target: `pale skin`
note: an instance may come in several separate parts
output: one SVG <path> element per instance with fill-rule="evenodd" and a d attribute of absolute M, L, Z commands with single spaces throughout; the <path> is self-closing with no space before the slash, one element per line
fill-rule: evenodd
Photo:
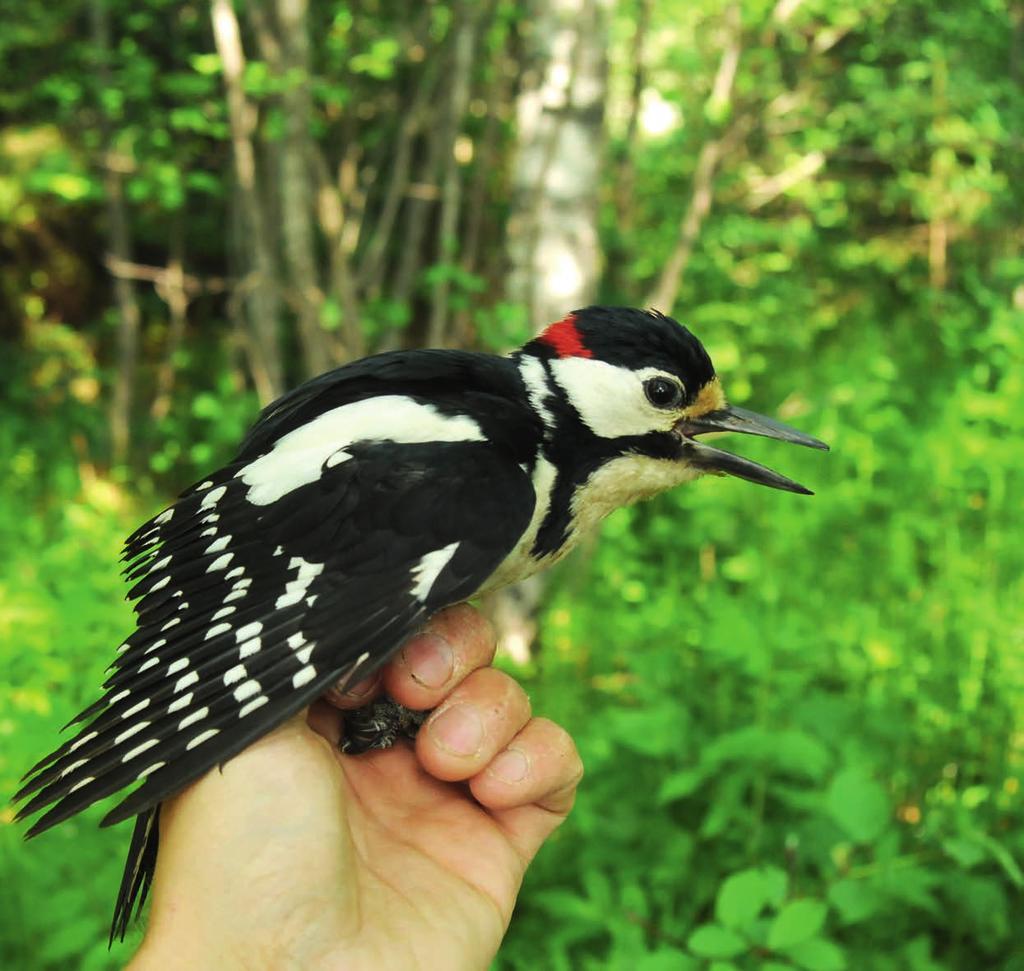
<path fill-rule="evenodd" d="M 525 691 L 509 676 L 490 667 L 496 645 L 493 631 L 475 610 L 464 604 L 439 613 L 378 676 L 344 696 L 335 692 L 163 805 L 161 843 L 148 930 L 129 971 L 241 971 L 363 971 L 435 969 L 481 971 L 488 966 L 504 936 L 526 867 L 571 809 L 583 768 L 570 735 L 551 721 L 533 717 Z M 412 743 L 352 758 L 339 753 L 342 708 L 358 707 L 383 690 L 409 708 L 435 710 Z"/>

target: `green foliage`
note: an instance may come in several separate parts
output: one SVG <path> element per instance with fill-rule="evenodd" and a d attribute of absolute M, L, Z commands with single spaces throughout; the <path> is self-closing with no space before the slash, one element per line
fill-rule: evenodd
<path fill-rule="evenodd" d="M 1024 556 L 1019 523 L 1024 496 L 1024 268 L 1020 27 L 1005 4 L 811 0 L 799 5 L 743 0 L 737 77 L 729 98 L 714 96 L 727 4 L 670 0 L 650 5 L 644 104 L 657 108 L 629 135 L 630 54 L 641 3 L 621 0 L 614 7 L 609 152 L 636 170 L 628 192 L 618 165 L 607 166 L 600 216 L 607 302 L 643 303 L 674 247 L 704 144 L 746 125 L 721 164 L 674 310 L 707 342 L 730 399 L 778 415 L 833 443 L 828 457 L 749 440 L 728 445 L 808 482 L 819 494 L 807 500 L 732 481 L 706 481 L 610 518 L 601 541 L 553 576 L 535 664 L 525 676 L 536 708 L 572 729 L 588 769 L 574 814 L 532 867 L 497 967 L 663 971 L 947 971 L 1021 968 L 1024 879 Z M 190 269 L 214 282 L 231 274 L 229 140 L 221 72 L 203 4 L 110 3 L 115 39 L 105 86 L 77 4 L 27 5 L 0 35 L 7 84 L 0 93 L 0 328 L 0 471 L 0 792 L 9 793 L 61 724 L 89 701 L 131 619 L 115 569 L 120 538 L 163 501 L 226 457 L 259 407 L 238 360 L 232 302 L 213 287 L 193 299 L 185 341 L 173 347 L 163 298 L 144 289 L 135 464 L 103 470 L 116 336 L 101 264 L 105 191 L 97 160 L 105 124 L 122 163 L 137 246 L 147 259 L 180 233 Z M 132 948 L 106 950 L 106 927 L 127 833 L 96 830 L 97 809 L 25 847 L 7 809 L 0 819 L 0 967 L 29 970 L 121 967 Z M 455 8 L 441 2 L 420 10 L 413 43 L 402 5 L 323 3 L 314 12 L 313 129 L 321 149 L 341 147 L 382 174 L 429 45 L 444 52 Z M 423 253 L 409 296 L 370 286 L 358 322 L 368 347 L 414 343 L 422 333 L 423 296 L 443 282 L 469 341 L 493 349 L 521 342 L 538 322 L 501 298 L 491 255 L 469 264 L 458 250 Z M 480 249 L 499 249 L 512 106 L 475 98 L 463 128 L 478 150 L 493 123 L 489 167 L 466 195 L 487 210 Z M 252 57 L 245 79 L 268 153 L 280 138 L 280 92 L 302 81 Z M 519 6 L 502 3 L 485 36 L 480 78 L 502 77 Z M 369 212 L 384 208 L 387 178 L 373 176 L 352 191 Z M 339 335 L 351 321 L 335 293 L 320 308 L 322 330 Z M 400 219 L 380 264 L 397 272 L 406 244 Z M 152 391 L 168 354 L 177 380 L 162 409 Z"/>

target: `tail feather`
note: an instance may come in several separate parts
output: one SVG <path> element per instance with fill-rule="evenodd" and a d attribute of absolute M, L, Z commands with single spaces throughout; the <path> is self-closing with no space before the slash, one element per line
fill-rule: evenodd
<path fill-rule="evenodd" d="M 155 869 L 159 840 L 159 805 L 141 813 L 137 816 L 112 919 L 109 940 L 111 946 L 116 938 L 123 941 L 133 917 L 138 917 L 146 900 Z"/>

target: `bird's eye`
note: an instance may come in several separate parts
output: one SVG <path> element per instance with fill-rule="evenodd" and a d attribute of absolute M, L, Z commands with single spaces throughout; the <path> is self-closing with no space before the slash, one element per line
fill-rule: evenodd
<path fill-rule="evenodd" d="M 681 402 L 683 395 L 682 389 L 677 383 L 666 378 L 656 377 L 644 381 L 644 389 L 647 399 L 655 406 L 659 408 L 672 408 Z"/>

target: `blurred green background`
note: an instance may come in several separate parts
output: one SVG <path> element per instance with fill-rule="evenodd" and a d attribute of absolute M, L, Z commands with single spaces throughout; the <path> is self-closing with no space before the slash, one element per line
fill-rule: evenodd
<path fill-rule="evenodd" d="M 227 456 L 264 400 L 314 371 L 373 350 L 431 343 L 504 350 L 579 301 L 657 305 L 691 326 L 709 347 L 731 400 L 783 418 L 833 443 L 828 456 L 743 440 L 742 453 L 774 464 L 818 491 L 812 499 L 711 479 L 611 517 L 601 538 L 548 578 L 525 679 L 536 710 L 562 721 L 575 734 L 589 770 L 574 815 L 532 869 L 497 968 L 863 971 L 1024 968 L 1024 582 L 1024 123 L 1024 5 L 1018 0 L 559 0 L 553 3 L 252 0 L 37 0 L 12 7 L 0 32 L 0 480 L 0 793 L 52 745 L 56 728 L 90 700 L 131 620 L 115 565 L 122 537 L 175 493 Z M 120 967 L 134 942 L 107 951 L 105 937 L 128 832 L 97 830 L 98 809 L 25 846 L 8 807 L 0 816 L 0 967 L 21 970 Z"/>

